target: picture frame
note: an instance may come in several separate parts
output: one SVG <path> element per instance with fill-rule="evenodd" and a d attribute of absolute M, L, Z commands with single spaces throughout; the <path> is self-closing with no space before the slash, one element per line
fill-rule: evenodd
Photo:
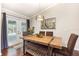
<path fill-rule="evenodd" d="M 52 18 L 45 19 L 42 21 L 41 22 L 41 29 L 56 29 L 56 17 L 52 17 Z"/>

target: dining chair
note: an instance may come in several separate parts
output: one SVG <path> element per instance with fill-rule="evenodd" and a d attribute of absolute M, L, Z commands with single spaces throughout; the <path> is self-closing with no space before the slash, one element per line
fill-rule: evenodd
<path fill-rule="evenodd" d="M 27 32 L 23 32 L 23 36 L 26 36 L 27 34 Z"/>
<path fill-rule="evenodd" d="M 43 34 L 41 35 L 45 36 L 45 31 L 40 31 L 39 34 Z"/>
<path fill-rule="evenodd" d="M 46 35 L 47 36 L 53 36 L 53 32 L 48 31 L 50 32 L 48 32 L 47 30 Z"/>
<path fill-rule="evenodd" d="M 78 37 L 78 35 L 72 33 L 68 41 L 67 47 L 62 47 L 62 49 L 53 48 L 55 49 L 53 49 L 53 53 L 56 57 L 56 54 L 58 54 L 66 56 L 72 56 L 76 42 L 76 41 Z"/>

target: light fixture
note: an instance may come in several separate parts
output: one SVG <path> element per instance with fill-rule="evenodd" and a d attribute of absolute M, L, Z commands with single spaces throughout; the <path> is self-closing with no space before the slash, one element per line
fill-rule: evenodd
<path fill-rule="evenodd" d="M 35 16 L 37 17 L 37 20 L 43 21 L 44 20 L 44 16 L 43 16 L 39 14 L 40 15 Z M 41 12 L 40 7 L 40 0 L 39 3 L 39 9 L 38 7 L 39 12 Z"/>
<path fill-rule="evenodd" d="M 40 15 L 37 15 L 37 20 L 43 21 L 44 20 L 44 16 Z"/>

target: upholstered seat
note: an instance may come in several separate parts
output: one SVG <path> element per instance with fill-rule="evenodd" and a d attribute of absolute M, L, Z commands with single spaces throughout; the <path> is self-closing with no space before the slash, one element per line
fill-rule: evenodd
<path fill-rule="evenodd" d="M 62 47 L 62 49 L 58 49 L 54 48 L 54 53 L 58 53 L 64 55 L 68 56 L 72 53 L 65 47 Z M 55 55 L 56 55 L 57 54 L 55 54 Z"/>

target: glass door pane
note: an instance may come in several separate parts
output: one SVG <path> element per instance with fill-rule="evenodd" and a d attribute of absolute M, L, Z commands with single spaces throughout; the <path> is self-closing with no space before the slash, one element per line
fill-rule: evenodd
<path fill-rule="evenodd" d="M 18 38 L 19 40 L 21 36 L 22 37 L 23 36 L 23 32 L 26 32 L 27 30 L 27 25 L 26 20 L 22 19 L 20 19 L 22 20 L 18 22 L 19 26 L 18 24 Z M 22 40 L 21 38 L 20 42 Z"/>
<path fill-rule="evenodd" d="M 27 30 L 26 25 L 27 27 L 26 20 L 25 19 L 21 19 L 13 16 L 8 16 L 7 14 L 7 36 L 8 42 L 8 46 L 11 46 L 17 44 L 21 42 L 23 42 L 21 38 L 22 36 L 22 32 L 26 31 Z"/>
<path fill-rule="evenodd" d="M 23 32 L 27 31 L 27 27 L 26 29 L 27 25 L 26 22 L 27 21 L 21 23 L 21 31 Z"/>
<path fill-rule="evenodd" d="M 10 20 L 8 20 L 8 44 L 11 45 L 13 44 L 11 43 L 15 43 L 17 39 L 17 26 L 16 21 Z"/>

